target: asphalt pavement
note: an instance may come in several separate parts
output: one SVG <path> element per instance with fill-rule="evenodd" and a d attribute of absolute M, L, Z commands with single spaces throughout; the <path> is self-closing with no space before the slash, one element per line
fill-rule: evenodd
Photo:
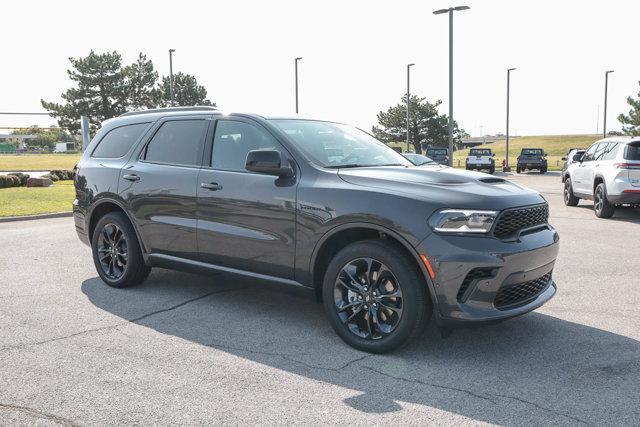
<path fill-rule="evenodd" d="M 551 205 L 551 222 L 560 232 L 561 248 L 554 274 L 559 289 L 555 298 L 535 312 L 497 325 L 456 331 L 445 339 L 434 325 L 416 342 L 390 355 L 371 355 L 349 348 L 334 333 L 310 293 L 221 274 L 209 277 L 156 269 L 142 286 L 124 290 L 108 288 L 96 277 L 89 249 L 77 240 L 71 217 L 0 224 L 0 424 L 294 424 L 501 424 L 514 425 L 547 424 L 638 425 L 640 421 L 640 268 L 639 255 L 640 209 L 622 209 L 610 220 L 597 219 L 587 201 L 572 209 L 562 204 L 562 187 L 558 174 L 524 174 L 507 178 L 542 192 Z"/>

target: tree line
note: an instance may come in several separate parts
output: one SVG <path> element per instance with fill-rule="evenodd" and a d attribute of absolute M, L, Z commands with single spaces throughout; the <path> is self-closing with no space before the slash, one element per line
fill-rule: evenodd
<path fill-rule="evenodd" d="M 171 106 L 170 76 L 160 78 L 151 60 L 143 53 L 139 53 L 137 60 L 131 64 L 123 66 L 121 55 L 116 51 L 99 54 L 92 51 L 85 58 L 69 58 L 72 67 L 67 72 L 70 79 L 76 85 L 66 90 L 62 95 L 63 103 L 49 102 L 41 100 L 42 106 L 58 121 L 58 125 L 72 133 L 77 133 L 80 129 L 80 117 L 85 114 L 89 117 L 92 134 L 96 131 L 104 120 L 118 116 L 124 112 Z M 174 97 L 176 106 L 199 105 L 216 105 L 206 97 L 207 92 L 203 85 L 199 85 L 195 77 L 189 74 L 178 72 L 174 74 Z"/>

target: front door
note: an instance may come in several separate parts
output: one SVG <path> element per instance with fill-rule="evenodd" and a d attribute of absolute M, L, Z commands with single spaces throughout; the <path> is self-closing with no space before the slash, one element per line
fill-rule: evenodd
<path fill-rule="evenodd" d="M 571 177 L 574 192 L 584 194 L 592 194 L 593 177 L 593 173 L 592 169 L 594 165 L 595 153 L 600 143 L 594 143 L 587 151 L 584 155 L 581 162 L 575 169 Z"/>
<path fill-rule="evenodd" d="M 249 172 L 244 168 L 248 151 L 260 149 L 278 149 L 285 159 L 291 160 L 290 155 L 266 129 L 254 121 L 234 118 L 217 120 L 209 158 L 205 155 L 205 166 L 200 172 L 198 180 L 198 235 L 197 239 L 201 261 L 226 267 L 293 280 L 294 258 L 295 252 L 296 178 L 281 179 L 277 177 Z"/>
<path fill-rule="evenodd" d="M 196 211 L 198 176 L 200 168 L 205 137 L 211 120 L 200 118 L 173 118 L 159 123 L 152 138 L 143 148 L 139 155 L 134 157 L 121 171 L 119 191 L 120 196 L 126 201 L 136 222 L 146 250 L 151 253 L 162 254 L 191 259 L 197 259 L 196 233 Z"/>

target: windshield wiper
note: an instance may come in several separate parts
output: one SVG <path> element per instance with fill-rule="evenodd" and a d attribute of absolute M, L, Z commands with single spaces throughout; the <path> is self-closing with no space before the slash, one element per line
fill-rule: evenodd
<path fill-rule="evenodd" d="M 402 164 L 396 163 L 392 163 L 390 164 L 356 164 L 334 165 L 330 165 L 325 167 L 328 168 L 333 169 L 348 168 L 369 167 L 391 166 L 403 166 Z"/>

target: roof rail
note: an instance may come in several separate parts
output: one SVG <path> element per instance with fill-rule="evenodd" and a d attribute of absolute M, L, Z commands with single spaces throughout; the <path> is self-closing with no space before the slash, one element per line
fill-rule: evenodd
<path fill-rule="evenodd" d="M 147 114 L 159 113 L 170 112 L 195 111 L 217 111 L 217 108 L 210 106 L 182 106 L 180 107 L 176 107 L 162 108 L 152 109 L 137 111 L 132 111 L 121 114 L 119 117 Z"/>

